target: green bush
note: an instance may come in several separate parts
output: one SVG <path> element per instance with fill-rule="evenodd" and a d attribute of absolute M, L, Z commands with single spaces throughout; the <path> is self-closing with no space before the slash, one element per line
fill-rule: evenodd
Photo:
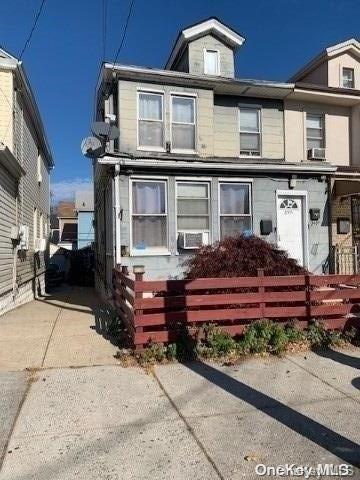
<path fill-rule="evenodd" d="M 358 330 L 353 328 L 344 333 L 339 331 L 327 331 L 322 323 L 314 320 L 305 331 L 299 330 L 294 322 L 285 325 L 265 319 L 251 323 L 246 329 L 243 336 L 237 341 L 228 333 L 215 324 L 207 324 L 194 331 L 185 330 L 180 333 L 177 342 L 166 345 L 159 343 L 151 343 L 146 349 L 136 356 L 140 364 L 144 365 L 176 360 L 185 361 L 201 358 L 211 358 L 238 357 L 242 355 L 267 353 L 279 355 L 285 352 L 289 344 L 299 344 L 305 342 L 311 347 L 315 348 L 341 345 L 345 342 L 353 341 L 359 334 Z"/>
<path fill-rule="evenodd" d="M 312 347 L 320 347 L 328 344 L 328 334 L 323 324 L 319 320 L 314 320 L 305 331 L 306 337 Z"/>

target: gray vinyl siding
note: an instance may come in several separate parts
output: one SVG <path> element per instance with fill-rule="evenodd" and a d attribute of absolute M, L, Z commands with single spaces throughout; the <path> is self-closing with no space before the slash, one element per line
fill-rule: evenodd
<path fill-rule="evenodd" d="M 189 74 L 202 75 L 204 74 L 204 49 L 211 49 L 218 50 L 220 55 L 220 76 L 234 78 L 234 54 L 232 49 L 227 46 L 219 39 L 211 35 L 206 35 L 189 43 L 188 48 L 188 52 Z"/>
<path fill-rule="evenodd" d="M 133 265 L 144 265 L 147 278 L 159 279 L 182 278 L 184 270 L 184 265 L 187 255 L 177 254 L 176 221 L 175 176 L 158 172 L 158 176 L 167 177 L 168 187 L 168 244 L 170 255 L 140 256 L 123 256 L 122 264 L 128 266 L 131 272 Z M 317 178 L 303 178 L 299 177 L 295 190 L 304 190 L 308 192 L 308 208 L 319 208 L 321 213 L 321 220 L 317 222 L 309 222 L 308 228 L 309 244 L 309 267 L 312 272 L 320 274 L 328 268 L 329 244 L 329 229 L 326 182 L 319 182 Z M 270 242 L 275 243 L 275 233 L 265 236 L 261 236 L 260 229 L 260 220 L 272 220 L 274 233 L 276 228 L 276 190 L 288 190 L 288 178 L 279 176 L 265 177 L 257 176 L 252 178 L 252 207 L 253 233 Z M 123 211 L 121 226 L 121 247 L 129 251 L 131 245 L 130 232 L 129 185 L 129 176 L 122 175 L 120 183 L 120 204 Z M 212 242 L 219 240 L 219 210 L 218 199 L 219 177 L 211 177 L 211 234 Z M 205 172 L 203 177 L 210 178 Z M 146 178 L 146 175 L 140 175 L 141 178 Z"/>
<path fill-rule="evenodd" d="M 45 267 L 45 256 L 46 252 L 34 252 L 34 239 L 40 237 L 40 214 L 42 214 L 44 223 L 48 221 L 50 205 L 49 204 L 49 171 L 43 159 L 41 164 L 42 180 L 41 184 L 38 181 L 37 164 L 38 158 L 38 145 L 35 133 L 32 126 L 31 120 L 25 108 L 19 105 L 18 109 L 22 110 L 22 136 L 21 157 L 20 162 L 27 174 L 20 181 L 19 197 L 20 213 L 19 223 L 29 226 L 30 231 L 29 242 L 29 250 L 20 252 L 17 264 L 17 283 L 20 285 L 30 280 L 44 271 Z M 34 232 L 34 209 L 37 208 L 37 232 Z"/>
<path fill-rule="evenodd" d="M 262 157 L 272 159 L 284 159 L 284 124 L 283 107 L 281 102 L 264 99 L 215 95 L 214 100 L 214 155 L 221 157 L 238 157 L 240 153 L 239 118 L 239 105 L 259 106 L 261 109 L 261 133 Z"/>
<path fill-rule="evenodd" d="M 16 222 L 16 198 L 17 182 L 5 169 L 0 166 L 0 250 L 0 295 L 11 289 L 12 283 L 13 258 L 14 252 L 12 242 L 10 238 L 11 228 Z"/>

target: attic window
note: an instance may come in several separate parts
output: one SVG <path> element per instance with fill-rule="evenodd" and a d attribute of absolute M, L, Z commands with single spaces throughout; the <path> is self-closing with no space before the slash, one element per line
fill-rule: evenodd
<path fill-rule="evenodd" d="M 204 52 L 204 73 L 208 75 L 220 75 L 220 52 L 217 50 L 211 50 L 205 49 Z"/>
<path fill-rule="evenodd" d="M 354 69 L 352 68 L 347 68 L 345 66 L 342 70 L 342 87 L 347 88 L 355 88 L 354 81 Z"/>

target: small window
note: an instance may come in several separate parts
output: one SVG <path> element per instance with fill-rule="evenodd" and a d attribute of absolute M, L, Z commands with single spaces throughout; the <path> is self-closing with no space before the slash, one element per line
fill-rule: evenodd
<path fill-rule="evenodd" d="M 178 232 L 195 232 L 200 231 L 210 233 L 210 184 L 207 182 L 177 182 L 177 228 Z"/>
<path fill-rule="evenodd" d="M 42 181 L 42 157 L 40 152 L 38 153 L 37 162 L 37 177 L 38 183 L 41 183 Z"/>
<path fill-rule="evenodd" d="M 173 150 L 190 151 L 190 152 L 195 151 L 196 145 L 195 136 L 196 100 L 194 97 L 178 96 L 172 96 L 171 100 L 172 102 L 172 148 Z"/>
<path fill-rule="evenodd" d="M 342 70 L 342 87 L 345 88 L 355 88 L 354 81 L 354 69 L 350 68 L 345 68 L 345 66 Z"/>
<path fill-rule="evenodd" d="M 167 212 L 166 189 L 166 181 L 138 180 L 132 180 L 132 245 L 134 249 L 144 251 L 155 249 L 167 249 L 168 244 L 167 239 Z"/>
<path fill-rule="evenodd" d="M 314 148 L 324 148 L 325 146 L 324 118 L 323 114 L 307 114 L 306 119 L 307 150 Z"/>
<path fill-rule="evenodd" d="M 233 236 L 240 233 L 251 232 L 252 226 L 251 201 L 251 184 L 233 183 L 220 183 L 220 237 L 222 239 L 228 236 Z"/>
<path fill-rule="evenodd" d="M 261 130 L 260 113 L 260 109 L 248 107 L 242 107 L 241 106 L 239 116 L 240 144 L 240 155 L 247 156 L 261 156 Z"/>
<path fill-rule="evenodd" d="M 205 49 L 204 52 L 204 73 L 208 75 L 220 75 L 220 70 L 219 66 L 220 62 L 220 55 L 219 51 L 215 50 L 209 50 Z"/>
<path fill-rule="evenodd" d="M 138 141 L 139 147 L 143 147 L 151 149 L 164 149 L 164 133 L 163 110 L 163 95 L 147 92 L 139 92 L 138 121 Z"/>

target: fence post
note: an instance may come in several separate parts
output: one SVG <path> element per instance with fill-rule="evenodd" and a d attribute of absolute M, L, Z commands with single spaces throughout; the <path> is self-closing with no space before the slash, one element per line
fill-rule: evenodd
<path fill-rule="evenodd" d="M 265 306 L 266 306 L 265 302 L 261 301 L 260 304 L 261 318 L 263 319 L 265 316 Z M 263 286 L 259 286 L 258 289 L 258 293 L 262 295 L 261 296 L 262 300 L 264 300 L 265 287 Z M 259 268 L 258 270 L 257 268 L 257 276 L 263 278 L 264 276 L 264 270 L 263 268 Z"/>
<path fill-rule="evenodd" d="M 309 326 L 311 319 L 312 308 L 311 301 L 311 295 L 310 280 L 310 276 L 311 275 L 307 274 L 305 276 L 305 286 L 306 302 L 305 300 L 306 308 L 306 318 Z"/>
<path fill-rule="evenodd" d="M 133 272 L 135 276 L 135 286 L 136 286 L 136 282 L 140 282 L 143 281 L 143 277 L 145 272 L 145 269 L 143 265 L 134 265 L 133 268 Z M 134 319 L 136 323 L 136 315 L 141 315 L 143 312 L 143 310 L 134 309 Z M 143 292 L 136 292 L 135 290 L 135 299 L 139 298 L 143 298 Z M 136 326 L 135 329 L 135 333 L 142 333 L 143 331 L 143 327 Z M 144 345 L 140 344 L 139 345 L 135 345 L 135 349 L 142 349 Z M 136 287 L 135 288 L 136 291 Z"/>

